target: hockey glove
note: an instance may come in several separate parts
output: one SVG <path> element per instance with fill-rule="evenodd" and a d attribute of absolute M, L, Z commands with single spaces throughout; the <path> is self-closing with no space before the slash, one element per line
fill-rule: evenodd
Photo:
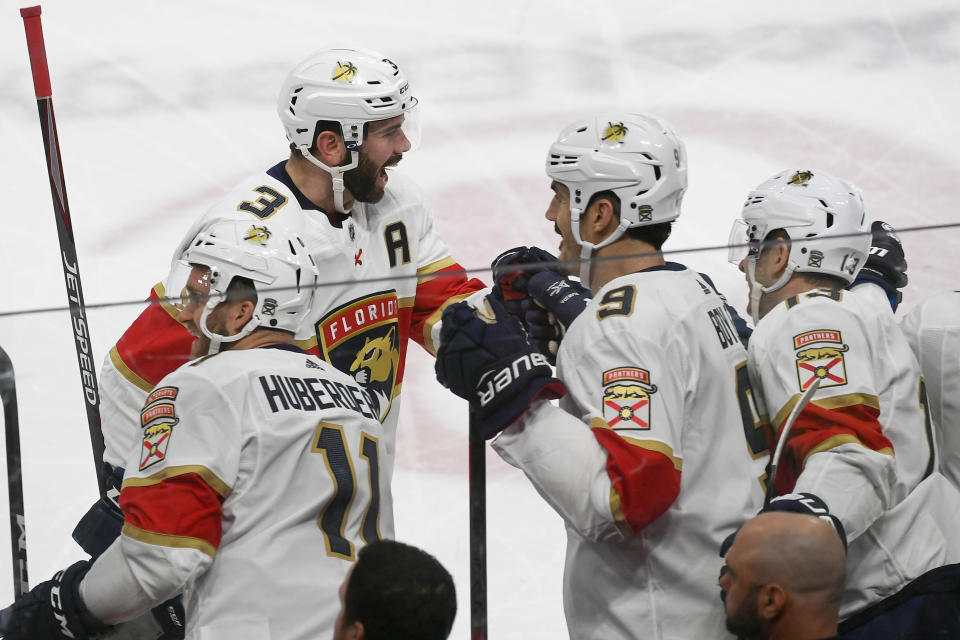
<path fill-rule="evenodd" d="M 874 221 L 871 228 L 872 238 L 869 254 L 854 283 L 872 282 L 882 287 L 887 294 L 891 307 L 895 312 L 902 299 L 902 290 L 908 283 L 907 264 L 901 242 L 893 227 L 886 222 Z"/>
<path fill-rule="evenodd" d="M 493 296 L 503 304 L 508 313 L 522 320 L 522 311 L 519 303 L 528 296 L 526 284 L 530 276 L 537 271 L 537 265 L 556 263 L 556 257 L 549 253 L 536 247 L 519 246 L 504 252 L 497 256 L 491 264 L 492 274 L 494 285 L 492 291 Z"/>
<path fill-rule="evenodd" d="M 524 315 L 523 320 L 531 343 L 554 364 L 560 343 L 569 326 L 584 309 L 592 296 L 591 292 L 577 281 L 552 271 L 543 271 L 530 277 L 526 284 L 530 297 L 523 302 Z"/>
<path fill-rule="evenodd" d="M 95 637 L 95 640 L 183 640 L 185 633 L 185 620 L 181 597 L 179 595 L 146 613 L 129 621 L 110 627 Z"/>
<path fill-rule="evenodd" d="M 457 395 L 469 401 L 471 418 L 484 438 L 489 439 L 518 419 L 535 400 L 560 398 L 565 392 L 562 382 L 552 376 L 552 370 L 543 355 L 535 352 L 524 340 L 519 327 L 494 298 L 488 296 L 487 301 L 493 311 L 495 321 L 490 323 L 480 319 L 469 305 L 463 302 L 448 306 L 443 312 L 439 346 L 435 367 L 438 381 Z"/>
<path fill-rule="evenodd" d="M 90 568 L 90 562 L 80 561 L 65 570 L 60 571 L 50 580 L 41 583 L 0 613 L 0 635 L 6 640 L 60 640 L 65 639 L 86 640 L 105 627 L 88 612 L 79 595 L 79 584 Z"/>
<path fill-rule="evenodd" d="M 118 499 L 123 479 L 124 469 L 103 462 L 106 473 L 106 495 L 93 504 L 88 511 L 77 524 L 72 534 L 73 538 L 85 552 L 95 559 L 107 549 L 120 534 L 124 520 L 123 514 L 118 503 Z"/>
<path fill-rule="evenodd" d="M 792 493 L 775 497 L 762 509 L 760 513 L 776 511 L 791 512 L 815 516 L 830 525 L 839 535 L 846 551 L 847 541 L 843 525 L 839 519 L 830 513 L 826 504 L 816 495 L 809 493 Z"/>

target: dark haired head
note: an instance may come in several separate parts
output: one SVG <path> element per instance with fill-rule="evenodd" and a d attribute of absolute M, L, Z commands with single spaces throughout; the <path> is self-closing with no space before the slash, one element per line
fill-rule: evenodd
<path fill-rule="evenodd" d="M 400 542 L 384 540 L 371 543 L 360 550 L 345 590 L 342 618 L 343 627 L 361 622 L 366 640 L 446 640 L 451 630 L 456 612 L 456 595 L 453 581 L 448 571 L 431 555 L 415 547 Z"/>

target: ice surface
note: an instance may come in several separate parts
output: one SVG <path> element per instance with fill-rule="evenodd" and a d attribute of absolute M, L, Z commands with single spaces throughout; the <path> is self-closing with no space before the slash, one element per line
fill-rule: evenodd
<path fill-rule="evenodd" d="M 874 216 L 901 228 L 960 221 L 955 205 L 960 164 L 960 5 L 935 1 L 770 3 L 509 1 L 461 2 L 262 2 L 214 0 L 143 2 L 60 0 L 43 4 L 43 19 L 65 172 L 87 304 L 141 300 L 165 271 L 173 246 L 192 219 L 234 182 L 281 159 L 287 148 L 273 108 L 276 91 L 288 68 L 312 50 L 334 44 L 380 49 L 406 67 L 423 108 L 424 142 L 400 167 L 427 189 L 452 253 L 464 266 L 482 268 L 502 249 L 527 243 L 555 250 L 558 241 L 542 215 L 550 196 L 542 166 L 547 147 L 561 127 L 582 116 L 610 109 L 647 110 L 667 118 L 687 142 L 691 181 L 682 216 L 667 249 L 721 246 L 748 190 L 784 167 L 823 168 L 861 185 Z M 68 534 L 96 492 L 67 314 L 54 312 L 0 317 L 0 341 L 17 367 L 31 578 L 37 582 L 82 555 Z M 18 5 L 5 0 L 0 7 L 0 169 L 4 197 L 0 311 L 62 307 L 65 299 L 37 116 Z M 434 552 L 456 576 L 461 606 L 453 637 L 468 637 L 469 605 L 465 405 L 436 385 L 430 358 L 415 348 L 408 359 L 395 485 L 398 536 Z M 522 474 L 488 456 L 489 637 L 558 639 L 566 634 L 560 601 L 564 540 L 562 523 L 531 489 Z M 911 278 L 904 309 L 934 292 L 955 288 L 957 230 L 904 233 Z M 711 275 L 741 310 L 746 285 L 721 250 L 673 256 Z M 142 307 L 133 305 L 89 312 L 97 362 Z M 0 602 L 10 601 L 10 580 L 1 578 Z M 0 548 L 8 548 L 8 531 L 0 526 Z"/>

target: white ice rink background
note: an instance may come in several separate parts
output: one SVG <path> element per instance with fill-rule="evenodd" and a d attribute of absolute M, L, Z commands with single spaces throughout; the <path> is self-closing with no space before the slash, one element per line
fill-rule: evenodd
<path fill-rule="evenodd" d="M 662 2 L 626 1 L 353 2 L 213 0 L 155 2 L 58 0 L 41 5 L 65 175 L 87 304 L 142 300 L 165 272 L 173 247 L 190 222 L 235 182 L 286 157 L 286 144 L 275 113 L 275 96 L 286 70 L 314 49 L 335 45 L 377 48 L 405 67 L 422 106 L 424 143 L 399 166 L 427 190 L 452 253 L 466 268 L 484 268 L 500 250 L 525 243 L 556 250 L 557 238 L 542 215 L 550 196 L 542 167 L 546 149 L 561 127 L 578 118 L 607 109 L 646 110 L 667 118 L 687 143 L 691 183 L 668 250 L 722 245 L 746 193 L 756 184 L 785 168 L 821 168 L 860 184 L 873 215 L 901 229 L 960 221 L 956 203 L 960 158 L 960 3 L 953 1 Z M 0 340 L 17 371 L 31 583 L 35 583 L 82 556 L 68 534 L 97 494 L 68 315 L 61 311 L 0 317 Z M 0 312 L 63 306 L 66 300 L 31 76 L 18 2 L 0 2 Z M 407 360 L 395 480 L 397 536 L 435 553 L 455 576 L 461 603 L 453 638 L 468 638 L 469 606 L 466 446 L 466 405 L 435 383 L 431 358 L 414 345 Z M 523 475 L 488 455 L 489 637 L 549 640 L 566 636 L 560 599 L 565 540 L 561 520 L 535 495 Z M 956 287 L 958 229 L 903 234 L 912 279 L 902 307 L 907 310 L 928 294 Z M 677 254 L 672 258 L 707 272 L 742 311 L 746 284 L 722 251 Z M 143 306 L 136 304 L 88 312 L 95 356 L 98 363 Z M 11 600 L 7 525 L 0 526 L 0 606 Z M 0 514 L 7 496 L 0 486 Z"/>

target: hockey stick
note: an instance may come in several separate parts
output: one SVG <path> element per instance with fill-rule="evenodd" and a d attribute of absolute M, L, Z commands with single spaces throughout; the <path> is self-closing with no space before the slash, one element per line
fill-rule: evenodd
<path fill-rule="evenodd" d="M 40 5 L 19 10 L 23 19 L 40 120 L 59 242 L 64 276 L 79 367 L 100 497 L 105 497 L 105 476 L 103 466 L 104 442 L 101 427 L 99 407 L 99 392 L 91 349 L 91 341 L 87 323 L 75 243 L 63 175 L 57 131 L 51 95 L 51 87 L 42 30 Z"/>
<path fill-rule="evenodd" d="M 28 592 L 27 555 L 25 533 L 24 505 L 21 466 L 19 425 L 14 371 L 11 360 L 4 350 L 0 347 L 0 400 L 3 406 L 8 486 L 13 582 L 14 587 L 13 591 L 15 599 Z"/>
<path fill-rule="evenodd" d="M 470 594 L 471 616 L 471 640 L 487 640 L 487 585 L 486 542 L 485 443 L 484 438 L 478 434 L 476 426 L 471 417 L 469 431 L 469 519 L 470 541 Z"/>
<path fill-rule="evenodd" d="M 804 392 L 788 416 L 785 422 L 772 459 L 767 480 L 767 488 L 764 503 L 765 508 L 775 496 L 776 492 L 775 487 L 775 478 L 779 462 L 784 448 L 789 436 L 790 431 L 800 413 L 809 403 L 821 382 L 821 378 L 816 378 L 808 388 Z"/>

